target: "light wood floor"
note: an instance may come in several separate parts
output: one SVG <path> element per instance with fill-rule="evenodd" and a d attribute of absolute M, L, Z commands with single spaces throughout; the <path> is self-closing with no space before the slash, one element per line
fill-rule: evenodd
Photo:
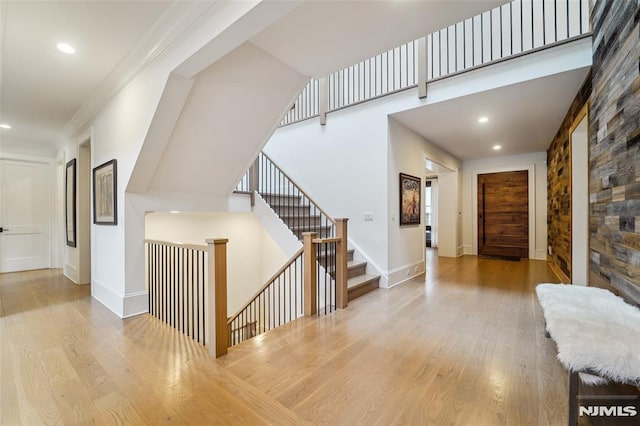
<path fill-rule="evenodd" d="M 513 262 L 465 257 L 458 259 L 437 259 L 431 251 L 427 275 L 389 290 L 378 290 L 351 302 L 349 308 L 324 317 L 299 320 L 230 349 L 228 356 L 215 360 L 208 357 L 204 348 L 147 315 L 121 320 L 90 297 L 89 286 L 80 287 L 63 278 L 59 269 L 0 275 L 0 424 L 10 424 L 267 424 L 389 425 L 394 424 L 491 424 L 537 425 L 566 423 L 566 376 L 557 360 L 553 341 L 544 338 L 541 311 L 533 292 L 536 283 L 558 281 L 544 262 L 529 261 Z"/>

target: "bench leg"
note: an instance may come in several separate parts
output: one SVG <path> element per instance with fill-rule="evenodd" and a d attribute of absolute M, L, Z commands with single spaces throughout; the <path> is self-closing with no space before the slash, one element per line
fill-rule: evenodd
<path fill-rule="evenodd" d="M 546 318 L 544 321 L 544 323 L 545 337 L 548 338 L 550 338 L 551 337 L 549 332 L 548 331 L 546 322 Z"/>
<path fill-rule="evenodd" d="M 579 404 L 578 406 L 579 377 L 579 373 L 569 371 L 569 386 L 568 417 L 568 426 L 577 426 L 578 424 Z"/>

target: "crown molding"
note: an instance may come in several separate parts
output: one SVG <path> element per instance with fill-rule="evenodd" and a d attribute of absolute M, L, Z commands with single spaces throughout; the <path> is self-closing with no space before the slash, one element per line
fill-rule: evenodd
<path fill-rule="evenodd" d="M 62 145 L 64 140 L 74 135 L 86 125 L 104 106 L 112 98 L 127 84 L 152 63 L 175 41 L 186 32 L 204 15 L 213 7 L 216 1 L 204 1 L 190 2 L 174 1 L 163 14 L 112 70 L 95 91 L 77 111 L 65 125 L 58 137 L 57 145 Z"/>

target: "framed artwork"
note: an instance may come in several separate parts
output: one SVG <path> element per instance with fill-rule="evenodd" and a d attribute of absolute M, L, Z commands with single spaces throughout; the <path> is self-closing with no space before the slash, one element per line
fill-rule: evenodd
<path fill-rule="evenodd" d="M 66 245 L 72 247 L 77 247 L 76 236 L 76 159 L 73 159 L 66 163 L 65 190 L 65 217 L 66 239 Z"/>
<path fill-rule="evenodd" d="M 107 225 L 117 225 L 117 163 L 115 159 L 102 164 L 93 169 L 93 198 L 94 224 Z"/>
<path fill-rule="evenodd" d="M 400 225 L 419 225 L 421 218 L 421 182 L 420 178 L 402 173 L 399 176 L 400 200 Z"/>

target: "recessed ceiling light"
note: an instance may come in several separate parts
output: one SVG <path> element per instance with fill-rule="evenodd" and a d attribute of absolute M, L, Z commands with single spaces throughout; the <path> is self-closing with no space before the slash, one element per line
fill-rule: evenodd
<path fill-rule="evenodd" d="M 68 54 L 75 54 L 75 51 L 74 47 L 69 44 L 65 42 L 61 42 L 56 45 L 56 47 L 62 52 Z"/>
<path fill-rule="evenodd" d="M 488 122 L 489 121 L 488 117 L 484 116 L 483 116 L 478 119 L 478 122 L 483 124 Z"/>
<path fill-rule="evenodd" d="M 493 150 L 497 150 L 495 151 L 501 150 L 502 146 L 500 145 L 494 145 L 493 148 Z"/>
<path fill-rule="evenodd" d="M 9 124 L 3 123 L 4 124 L 0 124 L 0 128 L 5 129 L 11 129 L 11 126 Z"/>
<path fill-rule="evenodd" d="M 168 212 L 172 214 L 177 214 L 181 212 L 176 210 L 172 210 Z"/>

